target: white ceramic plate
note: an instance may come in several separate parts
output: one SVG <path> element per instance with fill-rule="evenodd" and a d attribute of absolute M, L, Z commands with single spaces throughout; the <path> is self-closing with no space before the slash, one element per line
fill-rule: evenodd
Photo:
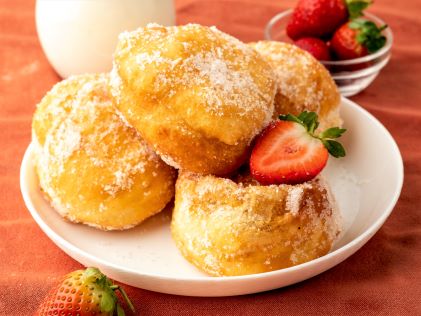
<path fill-rule="evenodd" d="M 330 253 L 313 261 L 293 267 L 271 272 L 237 277 L 211 277 L 204 274 L 191 265 L 181 256 L 171 238 L 169 229 L 170 211 L 166 211 L 150 219 L 136 228 L 121 232 L 104 232 L 85 226 L 66 222 L 53 210 L 41 194 L 32 161 L 33 155 L 32 146 L 28 147 L 22 162 L 20 183 L 24 200 L 35 221 L 54 243 L 69 255 L 86 266 L 97 266 L 111 277 L 121 282 L 137 287 L 165 293 L 194 296 L 226 296 L 253 293 L 286 286 L 312 277 L 340 263 L 358 250 L 375 234 L 390 214 L 399 197 L 403 181 L 403 162 L 398 148 L 392 137 L 382 124 L 366 111 L 351 101 L 342 99 L 341 113 L 348 131 L 342 139 L 348 154 L 344 159 L 330 159 L 324 173 L 330 183 L 344 218 L 345 231 Z"/>

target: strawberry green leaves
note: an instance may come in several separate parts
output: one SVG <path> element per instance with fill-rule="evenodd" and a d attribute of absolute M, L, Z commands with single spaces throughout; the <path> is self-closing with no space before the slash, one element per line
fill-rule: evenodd
<path fill-rule="evenodd" d="M 282 115 L 279 116 L 279 119 L 285 121 L 292 121 L 300 124 L 304 126 L 310 134 L 314 133 L 314 132 L 317 128 L 319 124 L 317 115 L 315 112 L 311 112 L 303 111 L 298 117 L 294 115 L 290 114 Z"/>
<path fill-rule="evenodd" d="M 118 303 L 117 308 L 117 316 L 125 316 L 125 315 L 124 311 L 120 305 Z"/>
<path fill-rule="evenodd" d="M 111 293 L 107 291 L 103 291 L 102 296 L 100 302 L 100 309 L 102 312 L 109 313 L 113 313 L 117 301 L 117 297 L 116 297 L 114 292 Z"/>
<path fill-rule="evenodd" d="M 330 154 L 334 157 L 337 158 L 344 157 L 346 154 L 345 150 L 342 145 L 338 142 L 333 140 L 327 139 L 329 140 L 323 139 L 321 139 L 322 142 L 327 149 L 329 153 Z"/>
<path fill-rule="evenodd" d="M 346 153 L 343 147 L 339 142 L 332 140 L 332 139 L 341 137 L 342 135 L 346 130 L 347 129 L 342 129 L 337 127 L 333 127 L 326 130 L 319 134 L 318 137 L 322 142 L 332 156 L 336 158 L 343 157 L 347 154 Z"/>
<path fill-rule="evenodd" d="M 370 5 L 371 5 L 373 1 L 371 0 L 346 0 L 346 5 L 348 10 L 349 16 L 351 20 L 359 17 L 363 15 L 363 11 Z"/>
<path fill-rule="evenodd" d="M 97 268 L 93 267 L 88 267 L 84 272 L 82 276 L 84 284 L 88 286 L 92 284 L 96 285 L 98 290 L 101 294 L 100 307 L 101 312 L 113 314 L 116 308 L 117 316 L 124 316 L 124 311 L 118 303 L 118 298 L 115 292 L 119 290 L 130 309 L 134 312 L 134 307 L 124 290 L 118 285 L 114 285 L 112 281 Z"/>
<path fill-rule="evenodd" d="M 317 115 L 315 112 L 311 112 L 303 111 L 298 117 L 299 120 L 302 121 L 302 122 L 307 129 L 310 134 L 313 134 L 314 132 L 317 128 L 319 124 Z"/>
<path fill-rule="evenodd" d="M 319 136 L 321 138 L 338 138 L 342 136 L 342 135 L 346 130 L 347 129 L 342 129 L 338 127 L 332 127 L 320 133 Z"/>
<path fill-rule="evenodd" d="M 385 25 L 378 27 L 374 22 L 360 18 L 354 20 L 349 23 L 349 28 L 353 29 L 358 30 L 358 34 L 356 37 L 357 42 L 358 42 L 366 47 L 370 53 L 375 52 L 384 46 L 386 42 L 386 36 L 382 35 L 382 31 L 388 27 Z"/>
<path fill-rule="evenodd" d="M 284 115 L 280 115 L 279 119 L 283 121 L 291 121 L 299 124 L 305 127 L 307 131 L 311 136 L 320 140 L 326 148 L 331 155 L 336 158 L 343 157 L 346 155 L 345 150 L 341 144 L 333 139 L 339 138 L 347 130 L 337 127 L 333 127 L 326 130 L 316 135 L 315 132 L 319 125 L 317 113 L 313 112 L 309 112 L 305 111 L 298 116 L 290 114 Z"/>

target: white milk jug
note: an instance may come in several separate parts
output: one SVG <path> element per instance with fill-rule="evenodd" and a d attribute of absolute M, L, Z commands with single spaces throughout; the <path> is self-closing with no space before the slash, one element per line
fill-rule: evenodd
<path fill-rule="evenodd" d="M 119 33 L 128 30 L 133 30 L 148 23 L 153 22 L 164 25 L 175 25 L 175 12 L 173 0 L 36 0 L 36 23 L 38 35 L 43 49 L 50 63 L 61 77 L 65 78 L 73 74 L 107 72 L 112 69 L 112 56 L 116 46 Z"/>

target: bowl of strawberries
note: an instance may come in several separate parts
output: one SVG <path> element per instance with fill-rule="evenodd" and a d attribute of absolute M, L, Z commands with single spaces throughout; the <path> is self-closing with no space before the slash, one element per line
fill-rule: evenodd
<path fill-rule="evenodd" d="M 386 65 L 391 57 L 391 49 L 393 41 L 393 35 L 391 29 L 379 17 L 363 11 L 373 2 L 370 0 L 299 0 L 295 8 L 281 12 L 273 17 L 266 26 L 265 33 L 265 39 L 292 43 L 307 51 L 320 61 L 330 72 L 343 96 L 353 96 L 368 87 Z"/>

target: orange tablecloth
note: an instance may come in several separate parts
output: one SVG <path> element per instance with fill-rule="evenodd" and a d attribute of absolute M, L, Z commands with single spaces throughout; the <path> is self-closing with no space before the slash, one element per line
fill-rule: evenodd
<path fill-rule="evenodd" d="M 383 227 L 368 244 L 346 261 L 325 273 L 304 282 L 285 288 L 255 295 L 227 298 L 197 298 L 173 296 L 127 287 L 127 291 L 141 315 L 294 315 L 421 315 L 421 84 L 421 44 L 419 40 L 421 32 L 421 7 L 418 0 L 397 1 L 384 0 L 376 2 L 371 11 L 379 15 L 390 24 L 396 38 L 391 62 L 371 86 L 353 99 L 375 115 L 390 131 L 397 141 L 403 155 L 405 164 L 405 182 L 401 197 L 394 211 Z M 31 117 L 36 104 L 59 78 L 49 65 L 41 49 L 35 30 L 33 0 L 0 0 L 0 286 L 0 315 L 30 315 L 57 278 L 82 266 L 57 248 L 43 233 L 26 210 L 19 191 L 19 167 L 23 153 L 30 140 Z M 246 41 L 261 39 L 265 22 L 277 12 L 291 6 L 294 1 L 272 0 L 181 0 L 176 2 L 179 23 L 194 22 L 213 25 Z"/>

